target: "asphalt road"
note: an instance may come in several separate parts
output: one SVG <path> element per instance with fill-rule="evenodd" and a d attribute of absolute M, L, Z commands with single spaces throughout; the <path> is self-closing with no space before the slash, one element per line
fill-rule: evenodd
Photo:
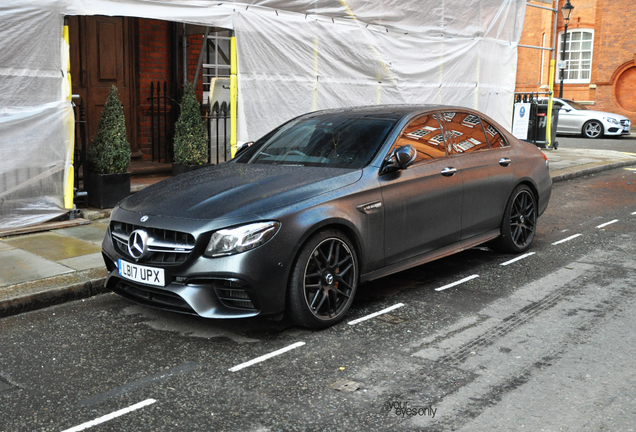
<path fill-rule="evenodd" d="M 636 171 L 623 169 L 556 184 L 550 206 L 540 221 L 531 254 L 511 263 L 513 257 L 478 248 L 373 282 L 362 287 L 346 321 L 325 331 L 310 331 L 260 319 L 236 321 L 211 321 L 147 309 L 110 294 L 2 319 L 0 323 L 0 431 L 77 431 L 101 421 L 90 431 L 172 431 L 195 430 L 258 431 L 319 430 L 323 431 L 446 430 L 484 431 L 517 430 L 627 431 L 636 429 L 633 396 L 636 392 L 636 342 L 632 324 L 636 315 Z M 390 312 L 353 324 L 357 320 L 392 307 Z M 287 349 L 257 363 L 248 362 Z"/>

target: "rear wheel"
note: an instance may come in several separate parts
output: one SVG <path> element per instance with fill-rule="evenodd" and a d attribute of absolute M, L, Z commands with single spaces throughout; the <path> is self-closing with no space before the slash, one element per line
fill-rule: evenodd
<path fill-rule="evenodd" d="M 587 121 L 583 127 L 583 135 L 588 138 L 597 138 L 603 135 L 604 129 L 603 131 L 603 126 L 600 121 L 595 120 Z"/>
<path fill-rule="evenodd" d="M 520 185 L 515 188 L 508 201 L 501 225 L 501 235 L 493 244 L 494 249 L 504 252 L 511 253 L 518 253 L 526 251 L 530 247 L 536 231 L 537 213 L 537 206 L 535 196 L 527 185 Z"/>
<path fill-rule="evenodd" d="M 344 234 L 336 230 L 326 230 L 320 232 L 309 239 L 303 246 L 294 265 L 290 279 L 288 313 L 293 322 L 304 327 L 317 328 L 324 328 L 332 325 L 342 320 L 350 307 L 358 285 L 358 264 L 354 248 Z"/>

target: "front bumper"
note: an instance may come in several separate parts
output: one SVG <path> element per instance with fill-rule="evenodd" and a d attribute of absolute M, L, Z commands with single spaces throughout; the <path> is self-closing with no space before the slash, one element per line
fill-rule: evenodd
<path fill-rule="evenodd" d="M 628 120 L 621 120 L 619 124 L 612 123 L 607 121 L 603 121 L 604 127 L 604 134 L 608 136 L 614 136 L 629 135 L 631 132 L 631 122 Z"/>
<path fill-rule="evenodd" d="M 111 221 L 111 225 L 104 240 L 102 254 L 109 273 L 105 283 L 106 288 L 133 302 L 169 311 L 196 315 L 208 318 L 243 318 L 261 315 L 276 315 L 284 312 L 288 273 L 292 252 L 291 248 L 284 244 L 284 236 L 276 235 L 267 243 L 252 250 L 234 255 L 216 258 L 202 256 L 211 234 L 203 232 L 193 232 L 196 242 L 193 250 L 184 261 L 164 264 L 144 261 L 138 263 L 121 248 L 112 238 L 112 227 L 115 222 Z M 118 259 L 131 263 L 164 270 L 164 286 L 156 286 L 130 280 L 119 273 Z"/>

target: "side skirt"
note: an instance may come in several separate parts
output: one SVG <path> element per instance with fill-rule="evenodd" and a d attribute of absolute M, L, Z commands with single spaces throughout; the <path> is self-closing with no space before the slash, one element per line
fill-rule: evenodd
<path fill-rule="evenodd" d="M 463 251 L 492 240 L 500 236 L 500 228 L 481 235 L 432 251 L 367 273 L 360 276 L 360 282 L 366 282 L 386 276 L 417 266 Z"/>

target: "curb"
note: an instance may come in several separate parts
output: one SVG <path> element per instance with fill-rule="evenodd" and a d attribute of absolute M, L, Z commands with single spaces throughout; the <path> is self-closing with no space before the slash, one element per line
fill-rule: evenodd
<path fill-rule="evenodd" d="M 601 172 L 623 167 L 636 165 L 636 158 L 632 160 L 625 160 L 617 162 L 592 164 L 593 166 L 586 168 L 577 167 L 570 169 L 567 168 L 555 171 L 551 176 L 553 183 L 568 180 Z"/>
<path fill-rule="evenodd" d="M 107 292 L 103 285 L 106 278 L 106 268 L 96 268 L 39 280 L 21 283 L 0 289 L 0 318 L 18 314 L 89 297 Z"/>

